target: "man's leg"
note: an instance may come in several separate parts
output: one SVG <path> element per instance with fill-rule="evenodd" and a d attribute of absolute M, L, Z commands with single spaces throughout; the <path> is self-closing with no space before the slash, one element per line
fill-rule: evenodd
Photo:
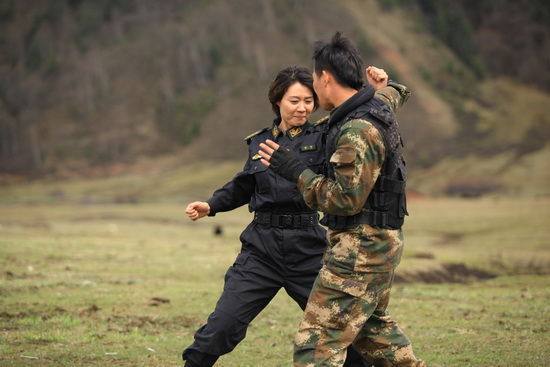
<path fill-rule="evenodd" d="M 224 289 L 214 311 L 209 317 L 207 323 L 197 330 L 193 344 L 184 350 L 182 357 L 186 362 L 185 367 L 211 367 L 220 356 L 233 350 L 238 343 L 245 337 L 248 325 L 270 301 L 281 287 L 283 281 L 278 274 L 272 270 L 268 263 L 248 252 L 244 252 L 238 256 L 234 265 L 230 267 L 226 274 Z"/>
<path fill-rule="evenodd" d="M 289 296 L 296 301 L 302 310 L 305 310 L 309 295 L 320 268 L 320 265 L 318 267 L 309 270 L 305 269 L 299 273 L 292 276 L 285 277 L 285 289 Z M 344 367 L 370 367 L 370 364 L 366 362 L 359 352 L 352 346 L 348 346 Z M 319 264 L 320 264 L 321 256 L 319 256 Z"/>
<path fill-rule="evenodd" d="M 370 359 L 375 367 L 424 367 L 427 365 L 422 361 L 417 359 L 414 354 L 409 340 L 404 333 L 386 311 L 389 302 L 390 294 L 390 287 L 383 294 L 375 310 L 359 333 L 353 344 L 357 350 Z"/>
<path fill-rule="evenodd" d="M 343 276 L 323 267 L 319 273 L 314 285 L 301 323 L 294 342 L 294 367 L 301 367 L 328 367 L 343 366 L 346 356 L 346 348 L 352 344 L 368 319 L 376 308 L 379 300 L 383 293 L 390 285 L 391 273 L 378 273 L 356 274 Z"/>

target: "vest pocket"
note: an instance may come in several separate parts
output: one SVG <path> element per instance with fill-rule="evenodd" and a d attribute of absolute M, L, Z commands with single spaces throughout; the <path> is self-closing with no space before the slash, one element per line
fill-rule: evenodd
<path fill-rule="evenodd" d="M 399 217 L 402 218 L 406 215 L 409 215 L 408 210 L 407 212 L 406 195 L 404 194 L 400 194 L 399 197 Z"/>

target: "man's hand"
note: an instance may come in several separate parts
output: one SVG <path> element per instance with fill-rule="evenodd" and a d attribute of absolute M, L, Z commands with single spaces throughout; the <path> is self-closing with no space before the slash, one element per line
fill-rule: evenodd
<path fill-rule="evenodd" d="M 372 66 L 366 67 L 365 73 L 368 83 L 376 90 L 386 87 L 388 83 L 388 76 L 386 72 L 382 69 Z"/>
<path fill-rule="evenodd" d="M 197 201 L 191 203 L 187 205 L 186 212 L 187 216 L 192 220 L 195 221 L 203 217 L 208 215 L 210 212 L 210 207 L 208 203 L 204 202 Z"/>
<path fill-rule="evenodd" d="M 260 149 L 258 152 L 262 158 L 261 159 L 261 163 L 270 168 L 279 175 L 292 182 L 297 182 L 300 175 L 307 167 L 291 150 L 285 147 L 282 147 L 278 144 L 268 139 L 264 143 L 260 143 Z"/>

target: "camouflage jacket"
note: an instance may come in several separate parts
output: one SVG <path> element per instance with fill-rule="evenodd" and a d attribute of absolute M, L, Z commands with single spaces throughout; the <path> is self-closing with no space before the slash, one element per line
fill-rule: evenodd
<path fill-rule="evenodd" d="M 308 206 L 324 213 L 346 216 L 353 215 L 360 212 L 377 179 L 384 161 L 385 149 L 382 136 L 372 123 L 366 120 L 350 120 L 341 127 L 340 135 L 334 152 L 329 152 L 330 162 L 325 162 L 333 166 L 336 179 L 332 180 L 323 175 L 317 174 L 311 170 L 305 170 L 299 177 L 298 186 Z M 406 87 L 399 84 L 397 88 L 389 86 L 377 91 L 374 97 L 379 99 L 391 108 L 394 112 L 406 102 L 410 93 Z M 327 124 L 329 116 L 328 116 L 318 122 Z"/>
<path fill-rule="evenodd" d="M 380 133 L 372 123 L 364 119 L 353 119 L 342 124 L 329 124 L 326 129 L 340 128 L 339 136 L 333 151 L 328 152 L 329 162 L 334 171 L 334 180 L 307 169 L 299 176 L 298 187 L 307 205 L 326 214 L 349 216 L 360 213 L 380 173 L 385 157 L 384 141 Z M 327 236 L 329 244 L 324 256 L 324 264 L 330 270 L 345 277 L 354 276 L 364 273 L 392 271 L 399 264 L 403 246 L 402 229 L 382 229 L 363 224 L 349 230 L 329 230 Z M 398 88 L 386 87 L 376 93 L 374 97 L 382 101 L 394 111 L 405 102 L 409 94 L 406 88 Z"/>

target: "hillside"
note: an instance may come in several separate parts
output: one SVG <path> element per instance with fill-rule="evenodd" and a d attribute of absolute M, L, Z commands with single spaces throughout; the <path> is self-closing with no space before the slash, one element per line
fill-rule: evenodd
<path fill-rule="evenodd" d="M 145 158 L 171 156 L 182 165 L 218 159 L 243 160 L 243 136 L 270 123 L 272 116 L 266 95 L 268 86 L 276 71 L 289 64 L 310 65 L 311 46 L 316 39 L 326 39 L 338 29 L 356 42 L 368 64 L 380 65 L 413 90 L 414 96 L 400 112 L 401 125 L 407 141 L 407 156 L 414 169 L 413 178 L 421 191 L 432 193 L 455 193 L 452 181 L 467 182 L 469 187 L 484 181 L 482 192 L 514 190 L 508 166 L 519 161 L 544 185 L 550 124 L 548 117 L 549 81 L 545 60 L 548 48 L 548 6 L 543 2 L 521 2 L 527 11 L 510 19 L 502 17 L 503 10 L 484 0 L 473 8 L 468 1 L 315 1 L 178 1 L 150 2 L 126 0 L 96 1 L 64 1 L 33 2 L 3 1 L 0 6 L 0 173 L 65 176 L 87 175 L 104 167 L 127 167 L 103 172 L 131 171 Z M 487 178 L 476 174 L 483 162 L 505 162 Z M 450 162 L 467 163 L 468 169 L 444 174 L 440 167 Z M 509 42 L 503 35 L 512 20 L 521 31 Z M 511 58 L 519 39 L 528 40 L 521 48 L 525 58 Z M 505 1 L 502 9 L 515 10 L 514 2 Z M 436 176 L 438 184 L 426 178 Z"/>

